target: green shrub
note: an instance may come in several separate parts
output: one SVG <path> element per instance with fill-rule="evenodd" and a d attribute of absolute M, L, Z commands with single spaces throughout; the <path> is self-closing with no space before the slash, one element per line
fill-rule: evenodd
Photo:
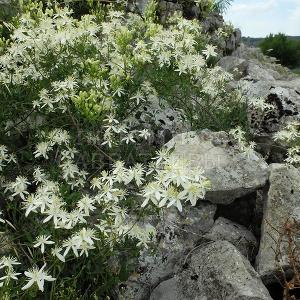
<path fill-rule="evenodd" d="M 52 299 L 104 299 L 118 282 L 125 279 L 133 268 L 133 258 L 138 257 L 139 250 L 155 246 L 155 228 L 145 221 L 150 214 L 158 215 L 161 209 L 173 206 L 181 211 L 185 203 L 196 204 L 197 200 L 204 198 L 209 185 L 209 179 L 202 175 L 200 168 L 191 171 L 186 162 L 174 158 L 170 149 L 160 149 L 153 142 L 160 130 L 177 131 L 172 126 L 179 123 L 195 129 L 209 127 L 217 130 L 233 128 L 237 125 L 246 126 L 247 98 L 240 91 L 230 89 L 227 84 L 233 77 L 215 65 L 218 54 L 217 47 L 208 43 L 208 36 L 201 32 L 201 23 L 174 16 L 163 26 L 156 21 L 155 2 L 151 3 L 143 16 L 99 6 L 93 14 L 75 18 L 67 7 L 49 7 L 32 2 L 14 22 L 8 37 L 2 39 L 0 54 L 0 126 L 0 194 L 4 201 L 0 220 L 2 231 L 8 233 L 4 256 L 0 260 L 0 269 L 4 276 L 0 281 L 0 299 L 42 299 L 42 291 Z M 172 119 L 163 122 L 164 116 L 171 114 Z M 241 149 L 245 151 L 248 145 L 243 141 Z M 239 129 L 238 136 L 244 137 Z"/>
<path fill-rule="evenodd" d="M 260 46 L 264 54 L 277 58 L 282 65 L 292 68 L 294 68 L 300 65 L 300 41 L 290 39 L 284 34 L 280 33 L 275 35 L 271 34 L 263 40 Z"/>

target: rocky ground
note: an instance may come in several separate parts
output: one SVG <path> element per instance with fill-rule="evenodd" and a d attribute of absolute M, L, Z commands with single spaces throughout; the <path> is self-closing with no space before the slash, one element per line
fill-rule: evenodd
<path fill-rule="evenodd" d="M 300 174 L 297 168 L 276 163 L 268 165 L 259 152 L 249 158 L 240 153 L 226 132 L 213 132 L 204 130 L 198 133 L 191 132 L 175 136 L 168 144 L 174 146 L 174 154 L 189 160 L 192 168 L 199 164 L 204 167 L 205 173 L 211 180 L 212 187 L 206 198 L 195 207 L 186 208 L 182 214 L 175 209 L 166 210 L 165 215 L 158 220 L 157 226 L 159 241 L 159 250 L 154 256 L 147 253 L 141 257 L 139 271 L 125 283 L 123 299 L 147 299 L 158 300 L 177 299 L 183 300 L 210 299 L 272 299 L 266 285 L 277 281 L 277 266 L 275 258 L 276 241 L 280 235 L 273 227 L 280 228 L 291 214 L 298 216 L 300 205 Z M 287 259 L 283 249 L 282 266 L 287 267 Z"/>
<path fill-rule="evenodd" d="M 291 268 L 289 263 L 290 251 L 287 243 L 281 243 L 283 229 L 287 224 L 288 219 L 300 220 L 300 170 L 284 163 L 284 149 L 273 141 L 273 135 L 285 126 L 291 119 L 299 119 L 300 103 L 300 77 L 293 74 L 270 58 L 265 57 L 258 49 L 245 47 L 242 43 L 238 48 L 240 37 L 238 29 L 229 39 L 226 44 L 234 52 L 229 56 L 224 56 L 217 64 L 235 76 L 231 83 L 232 89 L 247 84 L 247 96 L 262 97 L 275 107 L 275 112 L 260 117 L 249 111 L 252 134 L 258 145 L 257 152 L 249 158 L 239 152 L 234 142 L 225 132 L 212 132 L 207 130 L 178 134 L 167 143 L 173 146 L 175 155 L 190 161 L 190 167 L 201 165 L 205 171 L 205 175 L 212 181 L 212 187 L 205 200 L 198 203 L 197 207 L 186 207 L 182 214 L 175 209 L 166 210 L 164 215 L 155 221 L 158 232 L 159 246 L 155 255 L 146 252 L 140 257 L 138 270 L 122 286 L 119 293 L 119 299 L 184 300 L 246 300 L 283 299 L 283 290 L 279 283 L 280 270 L 288 275 Z M 173 3 L 167 1 L 162 7 L 170 5 L 174 8 Z M 216 18 L 209 25 L 217 23 Z"/>

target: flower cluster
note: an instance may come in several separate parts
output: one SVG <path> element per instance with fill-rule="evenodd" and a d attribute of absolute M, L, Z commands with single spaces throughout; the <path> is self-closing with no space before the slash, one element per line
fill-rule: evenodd
<path fill-rule="evenodd" d="M 292 164 L 298 165 L 300 162 L 300 123 L 297 121 L 292 121 L 287 124 L 285 128 L 278 132 L 274 134 L 274 140 L 280 142 L 289 147 L 288 150 L 286 161 L 287 163 Z"/>
<path fill-rule="evenodd" d="M 237 141 L 237 144 L 240 151 L 246 155 L 248 159 L 251 159 L 252 158 L 254 154 L 254 151 L 256 144 L 254 141 L 248 142 L 246 138 L 246 133 L 240 128 L 242 127 L 237 127 L 237 128 L 230 130 L 229 134 Z"/>
<path fill-rule="evenodd" d="M 203 174 L 203 170 L 200 168 L 191 169 L 186 161 L 179 159 L 173 155 L 170 155 L 168 149 L 164 149 L 159 152 L 152 170 L 150 171 L 154 173 L 154 180 L 147 183 L 143 190 L 142 194 L 145 199 L 141 207 L 145 206 L 150 202 L 159 207 L 167 206 L 168 207 L 175 206 L 180 211 L 182 211 L 182 202 L 190 202 L 194 207 L 198 200 L 204 198 L 207 189 L 209 189 L 210 184 L 206 177 Z"/>

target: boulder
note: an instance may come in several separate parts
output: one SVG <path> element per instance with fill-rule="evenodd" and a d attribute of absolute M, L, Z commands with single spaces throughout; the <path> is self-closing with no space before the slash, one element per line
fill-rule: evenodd
<path fill-rule="evenodd" d="M 193 271 L 198 277 L 197 281 L 199 290 L 210 300 L 219 300 L 223 299 L 234 300 L 245 300 L 272 299 L 262 281 L 249 262 L 232 244 L 226 241 L 218 241 L 200 248 L 192 254 L 190 265 L 190 267 Z"/>
<path fill-rule="evenodd" d="M 241 41 L 241 33 L 240 29 L 235 29 L 233 33 L 231 35 L 227 40 L 226 43 L 225 52 L 227 53 L 231 53 L 240 45 Z"/>
<path fill-rule="evenodd" d="M 183 9 L 183 6 L 180 4 L 167 1 L 160 1 L 159 4 L 159 10 L 160 18 L 161 22 L 166 22 L 167 18 L 171 17 L 173 14 L 177 12 L 182 13 Z"/>
<path fill-rule="evenodd" d="M 269 283 L 277 280 L 276 275 L 279 266 L 285 269 L 289 269 L 288 256 L 286 243 L 280 243 L 279 240 L 281 238 L 285 223 L 295 217 L 300 209 L 300 170 L 297 168 L 283 164 L 271 164 L 270 183 L 270 187 L 265 200 L 264 212 L 261 233 L 261 238 L 259 250 L 256 260 L 256 269 L 266 283 Z M 276 260 L 276 254 L 280 252 L 281 253 Z"/>
<path fill-rule="evenodd" d="M 250 232 L 247 228 L 243 226 L 226 219 L 222 217 L 220 217 L 215 221 L 214 226 L 210 230 L 205 236 L 208 239 L 216 241 L 221 240 L 225 240 L 233 244 L 244 256 L 250 260 L 254 259 L 255 250 L 258 245 L 255 237 L 252 232 Z"/>
<path fill-rule="evenodd" d="M 250 264 L 248 260 L 230 243 L 226 241 L 220 241 L 201 245 L 191 253 L 188 267 L 180 273 L 168 280 L 160 284 L 152 293 L 150 299 L 165 300 L 173 299 L 188 300 L 271 300 L 268 290 L 263 284 L 259 276 Z"/>
<path fill-rule="evenodd" d="M 237 198 L 249 194 L 254 191 L 265 185 L 268 178 L 268 165 L 260 155 L 255 153 L 252 157 L 248 158 L 245 154 L 241 153 L 230 139 L 227 133 L 223 132 L 212 132 L 208 130 L 203 130 L 199 132 L 190 132 L 179 134 L 169 141 L 165 146 L 174 149 L 172 153 L 177 157 L 187 161 L 191 168 L 201 166 L 204 171 L 204 175 L 211 181 L 211 188 L 206 195 L 206 200 L 219 204 L 230 204 Z"/>
<path fill-rule="evenodd" d="M 234 79 L 237 80 L 238 80 L 247 75 L 248 63 L 245 59 L 237 58 L 239 57 L 229 56 L 224 56 L 218 61 L 218 65 L 221 67 L 226 71 L 234 75 Z"/>
<path fill-rule="evenodd" d="M 139 259 L 139 265 L 136 272 L 123 284 L 124 288 L 118 299 L 131 299 L 138 300 L 149 299 L 152 290 L 156 288 L 160 283 L 173 277 L 179 271 L 187 253 L 194 248 L 197 242 L 203 238 L 204 234 L 210 230 L 214 222 L 214 215 L 216 210 L 216 206 L 209 203 L 202 202 L 196 207 L 186 207 L 181 214 L 176 208 L 166 209 L 161 218 L 160 222 L 156 225 L 158 245 L 156 253 L 150 253 L 146 251 L 142 253 Z"/>

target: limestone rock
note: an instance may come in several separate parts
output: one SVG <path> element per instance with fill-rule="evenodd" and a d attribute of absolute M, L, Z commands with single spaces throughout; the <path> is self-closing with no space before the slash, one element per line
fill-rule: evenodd
<path fill-rule="evenodd" d="M 286 270 L 288 267 L 287 247 L 286 243 L 282 243 L 280 247 L 278 242 L 282 229 L 286 221 L 297 214 L 300 209 L 300 170 L 292 166 L 288 166 L 284 164 L 271 164 L 270 187 L 266 197 L 264 211 L 263 222 L 261 232 L 261 238 L 259 252 L 256 259 L 256 269 L 265 282 L 271 282 L 277 280 L 274 276 L 278 268 L 275 257 L 278 248 L 281 252 L 279 264 Z"/>
<path fill-rule="evenodd" d="M 259 277 L 249 262 L 233 245 L 226 241 L 220 241 L 211 243 L 202 248 L 200 248 L 192 254 L 190 265 L 194 272 L 194 274 L 198 276 L 198 287 L 209 300 L 220 300 L 224 299 L 233 300 L 256 300 L 261 299 L 270 300 L 272 299 Z"/>
<path fill-rule="evenodd" d="M 250 158 L 247 157 L 234 146 L 225 132 L 212 132 L 208 130 L 204 130 L 200 132 L 190 132 L 179 134 L 166 144 L 166 146 L 174 149 L 173 154 L 179 158 L 187 160 L 191 168 L 195 166 L 201 166 L 204 171 L 205 176 L 211 181 L 212 188 L 207 192 L 206 199 L 213 203 L 222 204 L 227 204 L 232 203 L 235 199 L 252 192 L 265 185 L 268 178 L 268 164 L 257 154 Z"/>
<path fill-rule="evenodd" d="M 231 53 L 240 45 L 241 41 L 241 33 L 240 29 L 235 29 L 234 31 L 226 42 L 226 46 L 225 51 L 227 53 Z"/>
<path fill-rule="evenodd" d="M 120 294 L 119 299 L 134 300 L 140 300 L 149 299 L 151 291 L 157 287 L 160 283 L 173 277 L 179 270 L 186 255 L 191 249 L 195 247 L 197 241 L 201 239 L 205 233 L 207 233 L 213 225 L 216 206 L 209 203 L 202 202 L 196 207 L 186 207 L 182 213 L 179 213 L 177 209 L 173 208 L 166 210 L 159 223 L 156 227 L 157 229 L 158 248 L 156 254 L 152 254 L 145 251 L 139 259 L 139 266 L 137 272 L 131 276 L 124 284 L 126 288 L 123 293 L 123 299 Z"/>
<path fill-rule="evenodd" d="M 183 300 L 178 293 L 177 289 L 175 288 L 177 283 L 175 278 L 171 278 L 171 279 L 165 281 L 159 284 L 158 287 L 155 288 L 151 294 L 150 299 L 151 300 L 176 300 L 178 299 Z"/>
<path fill-rule="evenodd" d="M 153 292 L 150 299 L 165 300 L 173 299 L 176 300 L 271 300 L 269 293 L 258 275 L 248 261 L 233 245 L 226 241 L 220 241 L 202 245 L 191 253 L 188 267 L 180 273 L 168 280 L 160 284 Z"/>
<path fill-rule="evenodd" d="M 205 236 L 207 238 L 216 241 L 221 240 L 225 240 L 231 243 L 248 259 L 252 260 L 257 246 L 257 242 L 255 237 L 252 232 L 251 232 L 245 227 L 224 218 L 220 217 L 215 221 L 214 225 L 210 230 Z"/>
<path fill-rule="evenodd" d="M 218 65 L 224 69 L 226 71 L 233 74 L 236 81 L 247 75 L 248 62 L 244 59 L 232 56 L 224 56 L 219 60 Z"/>

